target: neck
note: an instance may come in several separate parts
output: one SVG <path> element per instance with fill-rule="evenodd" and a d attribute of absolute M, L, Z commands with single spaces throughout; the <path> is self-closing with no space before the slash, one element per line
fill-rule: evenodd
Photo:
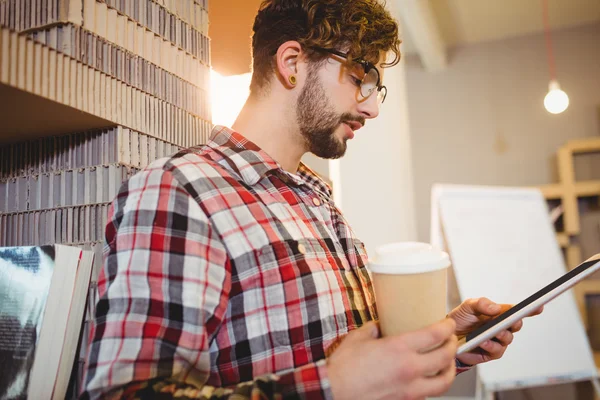
<path fill-rule="evenodd" d="M 277 95 L 257 98 L 251 96 L 245 104 L 235 122 L 231 127 L 234 131 L 238 132 L 261 148 L 271 157 L 280 164 L 283 169 L 292 173 L 296 173 L 301 159 L 306 151 L 304 141 L 297 127 L 296 118 L 293 105 L 276 99 Z"/>

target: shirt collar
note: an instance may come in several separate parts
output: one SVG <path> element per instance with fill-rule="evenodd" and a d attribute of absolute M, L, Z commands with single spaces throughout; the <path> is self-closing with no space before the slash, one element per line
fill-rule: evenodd
<path fill-rule="evenodd" d="M 281 165 L 254 143 L 247 139 L 241 134 L 226 127 L 217 125 L 213 128 L 208 145 L 223 157 L 222 164 L 234 172 L 249 186 L 253 186 L 270 173 L 278 173 L 286 182 L 300 186 L 307 185 L 331 198 L 331 189 L 327 183 L 301 161 L 296 175 L 282 169 Z"/>

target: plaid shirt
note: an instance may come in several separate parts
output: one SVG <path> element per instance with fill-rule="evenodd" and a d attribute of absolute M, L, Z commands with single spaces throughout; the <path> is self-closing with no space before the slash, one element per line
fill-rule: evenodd
<path fill-rule="evenodd" d="M 182 151 L 170 159 L 158 160 L 124 184 L 112 206 L 107 227 L 103 269 L 98 280 L 99 299 L 92 328 L 83 398 L 225 398 L 236 392 L 238 399 L 331 398 L 325 360 L 328 353 L 350 331 L 377 317 L 373 289 L 365 266 L 367 259 L 364 245 L 357 239 L 332 200 L 330 188 L 302 163 L 296 175 L 288 173 L 263 151 L 237 133 L 223 127 L 215 127 L 211 140 L 207 145 Z"/>

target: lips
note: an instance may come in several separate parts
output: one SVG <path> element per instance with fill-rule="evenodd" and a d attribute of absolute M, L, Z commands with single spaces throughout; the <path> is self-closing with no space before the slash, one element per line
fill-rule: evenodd
<path fill-rule="evenodd" d="M 359 130 L 363 126 L 360 122 L 352 121 L 344 121 L 345 124 L 349 126 L 352 130 L 353 131 Z"/>
<path fill-rule="evenodd" d="M 348 139 L 353 139 L 355 135 L 354 134 L 354 130 L 350 125 L 350 124 L 346 122 L 341 125 L 344 125 Z"/>

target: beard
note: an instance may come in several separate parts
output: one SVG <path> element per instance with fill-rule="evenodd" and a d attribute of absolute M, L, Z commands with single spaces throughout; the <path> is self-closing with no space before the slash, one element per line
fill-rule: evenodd
<path fill-rule="evenodd" d="M 334 133 L 344 121 L 358 121 L 364 125 L 365 118 L 360 116 L 358 117 L 348 113 L 337 113 L 330 101 L 319 77 L 316 70 L 310 70 L 308 74 L 307 81 L 297 101 L 296 110 L 296 116 L 300 132 L 306 143 L 309 151 L 318 157 L 329 159 L 336 159 L 341 157 L 345 154 L 347 147 L 347 138 L 340 140 Z"/>

